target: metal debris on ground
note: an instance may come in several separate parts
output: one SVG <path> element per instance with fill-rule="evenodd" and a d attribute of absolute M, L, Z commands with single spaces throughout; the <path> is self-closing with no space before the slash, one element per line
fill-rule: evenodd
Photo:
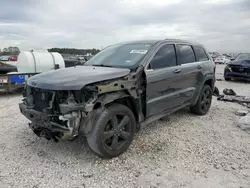
<path fill-rule="evenodd" d="M 217 95 L 217 100 L 222 101 L 231 102 L 235 102 L 244 106 L 248 108 L 250 108 L 250 97 L 248 96 L 239 96 L 234 92 L 235 91 L 231 89 L 227 89 L 227 88 L 223 90 L 223 93 L 226 95 Z"/>
<path fill-rule="evenodd" d="M 244 130 L 248 132 L 249 134 L 250 132 L 250 114 L 249 114 L 245 116 L 240 118 L 238 124 L 239 127 Z"/>
<path fill-rule="evenodd" d="M 248 112 L 247 110 L 240 110 L 235 113 L 235 114 L 239 116 L 245 116 L 249 113 Z"/>
<path fill-rule="evenodd" d="M 218 97 L 217 100 L 229 102 L 236 102 L 240 104 L 249 108 L 250 108 L 250 97 L 244 96 L 238 96 L 226 95 L 222 95 Z"/>

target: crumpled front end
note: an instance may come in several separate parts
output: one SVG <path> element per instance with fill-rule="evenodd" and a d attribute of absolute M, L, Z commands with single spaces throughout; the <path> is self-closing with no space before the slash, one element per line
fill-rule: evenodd
<path fill-rule="evenodd" d="M 93 101 L 97 100 L 97 95 L 95 91 L 87 88 L 85 91 L 50 91 L 29 86 L 25 87 L 23 103 L 19 103 L 19 107 L 22 114 L 32 122 L 29 125 L 36 135 L 47 138 L 48 140 L 53 139 L 56 141 L 60 139 L 67 140 L 72 139 L 78 135 L 79 131 L 80 124 L 85 120 L 89 109 L 93 109 Z"/>
<path fill-rule="evenodd" d="M 79 135 L 80 133 L 86 136 L 90 133 L 98 116 L 106 105 L 116 100 L 124 98 L 131 99 L 134 104 L 132 105 L 137 115 L 138 113 L 138 122 L 142 121 L 144 117 L 143 109 L 145 108 L 144 100 L 145 102 L 144 96 L 145 88 L 143 80 L 140 75 L 141 75 L 144 67 L 140 67 L 138 70 L 126 76 L 115 79 L 107 80 L 86 85 L 81 90 L 55 90 L 43 89 L 27 84 L 25 87 L 23 103 L 19 104 L 21 113 L 31 121 L 30 126 L 36 135 L 49 139 L 60 140 L 58 139 L 68 140 L 72 139 Z"/>

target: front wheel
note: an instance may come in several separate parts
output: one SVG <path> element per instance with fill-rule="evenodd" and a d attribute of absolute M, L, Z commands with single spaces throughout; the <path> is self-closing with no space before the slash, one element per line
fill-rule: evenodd
<path fill-rule="evenodd" d="M 208 85 L 204 85 L 202 89 L 199 97 L 196 104 L 194 106 L 190 107 L 191 112 L 198 115 L 203 115 L 207 114 L 207 113 L 209 110 L 211 105 L 212 99 L 212 95 L 213 93 L 211 87 Z"/>
<path fill-rule="evenodd" d="M 115 157 L 121 154 L 127 150 L 133 139 L 136 129 L 136 121 L 133 113 L 127 106 L 120 104 L 113 104 L 102 111 L 97 118 L 91 134 L 87 137 L 87 141 L 91 149 L 96 153 L 101 156 L 105 158 L 110 158 Z"/>

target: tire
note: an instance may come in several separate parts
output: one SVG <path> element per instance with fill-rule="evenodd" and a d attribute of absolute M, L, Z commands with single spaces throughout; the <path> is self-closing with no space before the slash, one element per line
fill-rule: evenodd
<path fill-rule="evenodd" d="M 191 107 L 190 108 L 191 112 L 194 114 L 199 115 L 203 115 L 207 114 L 207 113 L 209 110 L 211 105 L 212 99 L 212 95 L 213 93 L 211 87 L 209 85 L 205 84 L 202 89 L 198 99 L 195 105 Z"/>
<path fill-rule="evenodd" d="M 95 124 L 91 133 L 87 137 L 87 141 L 90 148 L 96 153 L 100 156 L 106 158 L 112 158 L 122 154 L 127 150 L 133 139 L 136 131 L 136 121 L 133 113 L 127 106 L 120 104 L 113 104 L 105 109 L 97 116 Z"/>
<path fill-rule="evenodd" d="M 231 78 L 224 77 L 225 81 L 231 81 Z"/>

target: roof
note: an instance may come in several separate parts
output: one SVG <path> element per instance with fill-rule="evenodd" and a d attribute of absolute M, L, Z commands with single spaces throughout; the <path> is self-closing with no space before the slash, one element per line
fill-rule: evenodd
<path fill-rule="evenodd" d="M 192 41 L 180 39 L 174 39 L 168 38 L 170 39 L 165 39 L 162 41 L 175 42 L 182 43 L 186 43 L 199 46 L 204 46 L 202 44 Z"/>
<path fill-rule="evenodd" d="M 119 45 L 124 44 L 139 43 L 146 43 L 150 44 L 148 43 L 152 44 L 164 42 L 172 42 L 177 43 L 175 42 L 182 43 L 190 44 L 198 46 L 203 46 L 203 45 L 199 43 L 186 40 L 179 39 L 175 39 L 167 38 L 169 39 L 155 40 L 143 40 L 127 41 L 119 43 L 118 44 L 118 45 L 121 44 Z"/>

